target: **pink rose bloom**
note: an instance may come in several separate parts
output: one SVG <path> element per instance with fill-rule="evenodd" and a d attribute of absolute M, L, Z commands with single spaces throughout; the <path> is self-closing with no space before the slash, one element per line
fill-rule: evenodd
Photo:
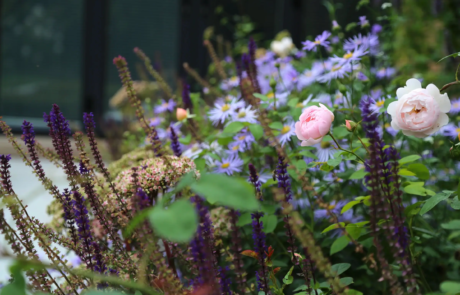
<path fill-rule="evenodd" d="M 430 83 L 424 90 L 421 86 L 421 82 L 416 79 L 409 79 L 406 83 L 407 87 L 397 88 L 397 94 L 398 100 L 388 105 L 387 113 L 392 116 L 391 127 L 397 131 L 401 130 L 405 135 L 423 138 L 428 136 L 438 131 L 443 126 L 449 123 L 449 119 L 447 115 L 451 108 L 451 103 L 446 93 L 441 95 L 438 88 L 434 85 Z"/>
<path fill-rule="evenodd" d="M 301 146 L 310 146 L 319 143 L 322 139 L 329 131 L 332 123 L 334 119 L 334 115 L 328 108 L 319 103 L 320 107 L 314 106 L 309 107 L 304 110 L 295 126 L 295 132 L 299 140 L 302 140 Z"/>

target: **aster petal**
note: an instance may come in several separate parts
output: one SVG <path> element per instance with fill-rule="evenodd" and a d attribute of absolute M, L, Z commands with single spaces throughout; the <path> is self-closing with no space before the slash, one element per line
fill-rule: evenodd
<path fill-rule="evenodd" d="M 320 142 L 321 142 L 321 141 L 323 137 L 316 139 L 311 138 L 307 140 L 302 141 L 301 146 L 311 146 L 316 144 Z"/>
<path fill-rule="evenodd" d="M 387 108 L 387 112 L 391 117 L 395 116 L 396 109 L 397 107 L 398 101 L 393 101 L 395 102 L 390 103 Z"/>
<path fill-rule="evenodd" d="M 440 111 L 444 113 L 450 112 L 451 108 L 451 102 L 446 92 L 443 94 L 438 95 L 440 96 L 435 96 L 435 100 L 437 101 L 439 108 Z"/>

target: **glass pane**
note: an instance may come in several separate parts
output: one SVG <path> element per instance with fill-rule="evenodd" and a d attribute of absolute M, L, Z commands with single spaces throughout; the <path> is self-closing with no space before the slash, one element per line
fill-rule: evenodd
<path fill-rule="evenodd" d="M 180 22 L 180 0 L 133 0 L 129 1 L 121 0 L 112 0 L 110 3 L 109 22 L 109 31 L 107 66 L 106 103 L 116 92 L 121 86 L 116 69 L 112 62 L 113 58 L 119 55 L 126 57 L 134 80 L 140 79 L 136 69 L 139 64 L 139 60 L 133 52 L 134 47 L 138 47 L 144 51 L 150 58 L 154 62 L 160 62 L 160 66 L 162 74 L 169 83 L 175 81 L 178 65 Z"/>
<path fill-rule="evenodd" d="M 2 0 L 1 26 L 0 87 L 0 115 L 4 116 L 8 123 L 20 122 L 24 118 L 40 118 L 44 112 L 49 112 L 52 103 L 58 103 L 68 119 L 74 120 L 81 118 L 81 86 L 82 66 L 81 61 L 83 13 L 83 0 L 68 0 L 64 1 L 56 0 Z"/>

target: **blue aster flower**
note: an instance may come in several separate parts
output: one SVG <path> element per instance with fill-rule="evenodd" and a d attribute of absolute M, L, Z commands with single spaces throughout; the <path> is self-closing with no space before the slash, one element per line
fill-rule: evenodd
<path fill-rule="evenodd" d="M 239 157 L 234 155 L 227 156 L 229 157 L 224 158 L 220 161 L 215 161 L 216 169 L 215 167 L 215 172 L 218 173 L 225 173 L 229 175 L 231 175 L 236 172 L 240 172 L 242 171 L 242 167 L 244 162 Z"/>
<path fill-rule="evenodd" d="M 279 140 L 281 145 L 283 146 L 288 142 L 290 141 L 292 136 L 295 136 L 295 123 L 293 122 L 287 122 L 289 123 L 285 123 L 283 127 L 280 131 L 280 133 L 278 136 L 278 140 Z"/>
<path fill-rule="evenodd" d="M 322 46 L 326 48 L 327 50 L 330 46 L 329 45 L 329 41 L 326 40 L 330 37 L 331 33 L 327 31 L 325 31 L 320 35 L 318 35 L 315 39 L 315 41 L 312 41 L 308 40 L 304 42 L 302 42 L 302 45 L 304 45 L 302 49 L 305 50 L 312 51 L 316 51 L 318 46 Z"/>
<path fill-rule="evenodd" d="M 452 114 L 456 114 L 460 113 L 460 98 L 455 98 L 457 99 L 451 99 L 451 109 L 449 113 Z"/>
<path fill-rule="evenodd" d="M 163 99 L 161 99 L 161 104 L 154 107 L 154 113 L 156 114 L 160 114 L 166 112 L 166 111 L 173 112 L 175 108 L 176 104 L 173 99 L 169 99 L 169 101 L 167 101 Z"/>

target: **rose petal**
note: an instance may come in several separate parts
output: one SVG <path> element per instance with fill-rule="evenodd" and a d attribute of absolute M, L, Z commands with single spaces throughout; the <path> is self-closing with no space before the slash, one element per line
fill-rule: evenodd
<path fill-rule="evenodd" d="M 295 132 L 299 140 L 304 140 L 308 139 L 306 138 L 302 135 L 302 129 L 301 131 L 302 126 L 300 125 L 303 123 L 299 122 L 296 122 L 295 125 Z"/>
<path fill-rule="evenodd" d="M 437 121 L 432 128 L 428 129 L 429 130 L 424 131 L 425 134 L 430 135 L 438 131 L 444 126 L 448 124 L 449 120 L 449 119 L 448 115 L 444 113 L 440 113 Z"/>
<path fill-rule="evenodd" d="M 422 138 L 429 136 L 423 133 L 410 131 L 411 130 L 406 130 L 402 129 L 403 134 L 407 136 L 412 136 L 420 138 Z"/>
<path fill-rule="evenodd" d="M 387 108 L 387 113 L 391 116 L 395 116 L 396 109 L 397 107 L 398 101 L 393 101 L 395 102 L 390 103 Z"/>
<path fill-rule="evenodd" d="M 398 131 L 402 129 L 400 127 L 397 123 L 396 120 L 392 120 L 391 122 L 391 126 L 394 130 Z"/>
<path fill-rule="evenodd" d="M 448 97 L 447 93 L 435 97 L 436 102 L 437 101 L 439 108 L 440 111 L 444 113 L 448 113 L 451 109 L 451 102 L 449 98 Z"/>
<path fill-rule="evenodd" d="M 303 141 L 302 140 L 301 146 L 311 146 L 316 144 L 320 142 L 321 142 L 322 138 L 323 137 L 316 139 L 311 138 L 307 140 Z"/>
<path fill-rule="evenodd" d="M 416 79 L 412 78 L 412 79 L 407 80 L 406 85 L 408 86 L 404 87 L 398 88 L 396 93 L 397 93 L 398 100 L 399 99 L 406 94 L 410 92 L 415 89 L 421 88 L 421 82 Z"/>
<path fill-rule="evenodd" d="M 427 92 L 436 99 L 439 95 L 440 97 L 440 92 L 438 88 L 433 84 L 429 84 L 426 88 Z"/>

